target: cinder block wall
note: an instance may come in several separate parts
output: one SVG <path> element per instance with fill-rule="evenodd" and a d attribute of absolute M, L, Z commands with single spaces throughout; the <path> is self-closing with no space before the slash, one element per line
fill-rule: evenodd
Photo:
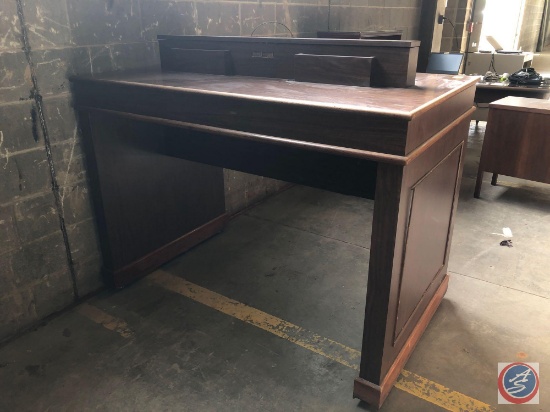
<path fill-rule="evenodd" d="M 467 44 L 467 22 L 469 21 L 472 5 L 472 0 L 448 0 L 446 9 L 445 10 L 445 16 L 454 24 L 455 28 L 447 21 L 444 22 L 441 46 L 441 52 L 461 52 L 465 51 Z"/>
<path fill-rule="evenodd" d="M 298 36 L 315 36 L 316 30 L 401 29 L 409 40 L 417 36 L 421 0 L 332 0 L 329 14 L 328 0 L 222 1 L 107 0 L 0 0 L 0 341 L 102 287 L 100 272 L 101 262 L 79 131 L 71 104 L 68 76 L 72 74 L 88 74 L 158 65 L 158 49 L 155 39 L 158 34 L 248 35 L 264 21 L 278 21 L 287 25 Z M 280 182 L 226 170 L 227 209 L 235 212 L 279 189 Z M 258 35 L 274 34 L 274 25 L 268 25 L 256 31 Z M 276 34 L 284 36 L 284 29 L 278 27 Z"/>

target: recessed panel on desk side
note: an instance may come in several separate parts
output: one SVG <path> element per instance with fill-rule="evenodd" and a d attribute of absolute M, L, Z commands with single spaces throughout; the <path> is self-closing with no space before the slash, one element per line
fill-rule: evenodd
<path fill-rule="evenodd" d="M 457 186 L 459 167 L 463 147 L 459 147 L 414 185 L 408 194 L 410 207 L 404 244 L 404 260 L 399 302 L 395 331 L 395 339 L 397 340 L 414 311 L 422 296 L 428 289 L 431 284 L 440 274 L 446 263 L 446 255 L 450 233 L 454 202 L 454 197 Z"/>

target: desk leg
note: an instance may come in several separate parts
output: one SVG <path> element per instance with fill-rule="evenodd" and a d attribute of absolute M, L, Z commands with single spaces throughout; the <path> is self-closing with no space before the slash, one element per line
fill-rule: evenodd
<path fill-rule="evenodd" d="M 483 175 L 484 171 L 483 171 L 481 163 L 480 164 L 478 170 L 476 181 L 476 183 L 474 193 L 474 198 L 479 198 L 483 179 Z"/>
<path fill-rule="evenodd" d="M 378 167 L 365 317 L 360 373 L 354 384 L 354 396 L 377 406 L 382 405 L 440 303 L 446 291 L 448 282 L 447 266 L 453 223 L 458 197 L 465 143 L 463 139 L 467 134 L 469 119 L 450 132 L 449 140 L 436 143 L 416 160 L 405 167 L 383 164 Z"/>
<path fill-rule="evenodd" d="M 491 185 L 496 186 L 498 182 L 498 175 L 499 177 L 498 173 L 494 173 L 492 174 Z"/>

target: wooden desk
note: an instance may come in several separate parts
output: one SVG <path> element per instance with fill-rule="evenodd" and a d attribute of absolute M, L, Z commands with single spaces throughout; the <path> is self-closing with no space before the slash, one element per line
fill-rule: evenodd
<path fill-rule="evenodd" d="M 317 38 L 329 38 L 352 39 L 371 39 L 394 40 L 402 40 L 402 31 L 396 30 L 381 30 L 377 31 L 317 31 Z"/>
<path fill-rule="evenodd" d="M 476 120 L 476 124 L 480 121 L 488 121 L 488 108 L 490 103 L 508 96 L 522 97 L 538 99 L 548 99 L 550 96 L 550 86 L 523 86 L 498 83 L 491 83 L 479 82 L 476 86 L 476 91 L 474 99 L 476 106 L 476 111 L 473 116 L 473 120 Z"/>
<path fill-rule="evenodd" d="M 475 189 L 474 197 L 479 198 L 481 189 L 484 171 L 493 172 L 492 184 L 496 185 L 499 174 L 545 183 L 550 183 L 550 113 L 550 101 L 517 97 L 507 97 L 489 104 L 489 120 L 484 139 Z"/>
<path fill-rule="evenodd" d="M 120 286 L 150 271 L 223 227 L 222 167 L 375 200 L 360 373 L 354 384 L 354 396 L 376 405 L 382 404 L 448 288 L 447 264 L 467 136 L 476 78 L 419 74 L 414 88 L 376 88 L 309 83 L 275 78 L 166 72 L 124 73 L 71 79 L 87 149 L 107 276 Z M 346 54 L 357 53 L 349 47 L 364 47 L 364 41 L 315 39 L 304 47 L 309 51 L 314 44 L 342 45 Z M 243 51 L 243 43 L 238 44 L 239 56 L 248 57 L 256 55 Z M 188 234 L 187 214 L 197 228 Z M 238 61 L 233 67 L 251 69 Z"/>

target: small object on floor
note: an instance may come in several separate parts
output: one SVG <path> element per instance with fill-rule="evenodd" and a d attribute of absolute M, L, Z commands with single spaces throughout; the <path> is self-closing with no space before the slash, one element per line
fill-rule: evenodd
<path fill-rule="evenodd" d="M 501 247 L 502 246 L 513 247 L 512 240 L 504 240 L 500 242 Z"/>
<path fill-rule="evenodd" d="M 490 234 L 500 236 L 507 238 L 510 238 L 510 240 L 513 236 L 512 230 L 508 227 L 505 227 L 502 229 L 502 233 L 496 233 L 494 232 Z"/>

